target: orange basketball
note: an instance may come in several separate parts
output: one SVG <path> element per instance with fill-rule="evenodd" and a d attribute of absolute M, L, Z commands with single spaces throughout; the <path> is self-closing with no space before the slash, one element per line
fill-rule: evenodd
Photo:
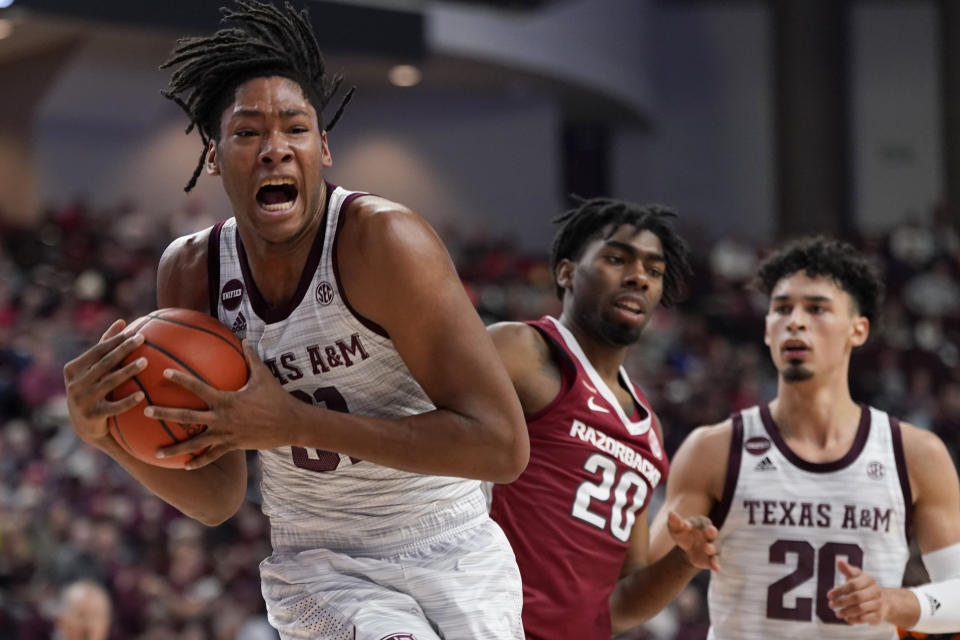
<path fill-rule="evenodd" d="M 166 368 L 178 369 L 222 390 L 237 390 L 245 384 L 248 373 L 240 341 L 227 327 L 211 316 L 197 311 L 177 308 L 165 308 L 153 312 L 134 321 L 127 329 L 145 336 L 144 343 L 125 359 L 121 367 L 141 357 L 147 357 L 148 367 L 113 391 L 112 399 L 123 398 L 139 390 L 144 391 L 145 399 L 133 408 L 109 420 L 109 429 L 116 441 L 130 454 L 147 463 L 168 468 L 180 468 L 203 451 L 162 459 L 156 457 L 157 449 L 183 441 L 202 432 L 206 425 L 173 423 L 146 417 L 142 412 L 147 405 L 197 409 L 205 409 L 207 405 L 195 395 L 161 375 Z"/>

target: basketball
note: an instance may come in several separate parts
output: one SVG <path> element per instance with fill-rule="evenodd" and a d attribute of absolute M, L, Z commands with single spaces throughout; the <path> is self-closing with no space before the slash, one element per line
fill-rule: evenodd
<path fill-rule="evenodd" d="M 173 423 L 147 417 L 142 413 L 148 405 L 205 410 L 207 405 L 191 392 L 162 376 L 165 369 L 178 369 L 222 390 L 237 390 L 245 384 L 248 374 L 240 340 L 224 325 L 209 315 L 189 309 L 167 308 L 151 312 L 130 324 L 127 330 L 144 335 L 144 342 L 123 361 L 123 366 L 141 357 L 147 357 L 147 368 L 115 389 L 111 399 L 119 399 L 141 390 L 146 398 L 130 410 L 109 419 L 109 429 L 116 441 L 129 453 L 143 462 L 162 467 L 179 468 L 203 451 L 160 459 L 155 456 L 157 449 L 184 441 L 202 432 L 206 425 Z"/>

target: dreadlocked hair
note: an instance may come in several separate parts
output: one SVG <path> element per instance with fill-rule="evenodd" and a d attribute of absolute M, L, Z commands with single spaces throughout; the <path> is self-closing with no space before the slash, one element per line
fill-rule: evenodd
<path fill-rule="evenodd" d="M 235 0 L 235 9 L 221 7 L 221 24 L 227 25 L 209 36 L 180 38 L 170 57 L 159 68 L 173 68 L 167 88 L 160 93 L 181 107 L 191 121 L 185 132 L 189 134 L 196 127 L 201 137 L 203 149 L 194 172 L 185 189 L 188 193 L 195 185 L 203 167 L 210 140 L 220 141 L 220 116 L 233 100 L 236 88 L 253 77 L 281 76 L 297 82 L 317 113 L 320 128 L 325 129 L 322 112 L 342 83 L 342 75 L 327 76 L 324 61 L 306 9 L 298 11 L 288 2 L 284 1 L 282 10 L 272 4 L 251 0 Z M 332 130 L 355 91 L 353 86 L 346 94 L 326 129 Z"/>
<path fill-rule="evenodd" d="M 560 215 L 552 221 L 560 226 L 554 238 L 551 254 L 551 269 L 554 274 L 561 260 L 577 261 L 581 258 L 588 244 L 598 238 L 609 239 L 623 224 L 630 224 L 638 231 L 650 231 L 659 238 L 664 252 L 665 264 L 664 282 L 661 302 L 665 308 L 671 306 L 685 293 L 685 278 L 693 272 L 689 262 L 689 246 L 672 226 L 671 220 L 677 217 L 671 208 L 655 204 L 642 205 L 608 198 L 585 199 L 573 196 L 579 206 Z M 564 289 L 557 284 L 556 289 L 558 298 L 563 299 Z"/>
<path fill-rule="evenodd" d="M 811 278 L 824 277 L 830 278 L 854 300 L 859 313 L 873 323 L 879 319 L 880 308 L 886 288 L 876 266 L 850 244 L 818 235 L 800 238 L 787 244 L 764 259 L 758 269 L 754 285 L 761 292 L 769 296 L 781 280 L 802 271 Z"/>

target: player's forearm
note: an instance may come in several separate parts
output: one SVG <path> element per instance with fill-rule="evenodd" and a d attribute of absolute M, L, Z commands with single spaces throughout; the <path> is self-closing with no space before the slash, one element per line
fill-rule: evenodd
<path fill-rule="evenodd" d="M 638 569 L 619 580 L 610 599 L 611 624 L 615 633 L 629 629 L 653 617 L 663 609 L 689 582 L 700 570 L 689 562 L 684 551 L 675 545 L 670 552 L 655 562 Z"/>
<path fill-rule="evenodd" d="M 229 518 L 237 511 L 244 498 L 246 487 L 246 465 L 243 451 L 230 452 L 211 464 L 199 469 L 191 471 L 164 468 L 147 464 L 128 454 L 110 435 L 94 444 L 117 462 L 132 476 L 158 497 L 188 516 L 209 526 L 217 525 Z"/>
<path fill-rule="evenodd" d="M 525 467 L 529 456 L 529 445 L 524 422 L 514 426 L 509 420 L 496 413 L 469 416 L 447 409 L 437 409 L 426 413 L 393 419 L 388 419 L 340 413 L 303 404 L 297 407 L 289 431 L 290 445 L 332 451 L 389 467 L 423 474 L 448 475 L 507 483 L 515 479 Z"/>

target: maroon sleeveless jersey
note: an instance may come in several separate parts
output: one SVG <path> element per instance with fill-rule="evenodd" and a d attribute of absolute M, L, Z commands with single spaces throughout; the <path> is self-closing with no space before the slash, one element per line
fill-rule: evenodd
<path fill-rule="evenodd" d="M 666 479 L 668 465 L 647 400 L 620 369 L 621 384 L 634 396 L 634 411 L 628 416 L 588 360 L 572 334 L 550 316 L 528 323 L 543 334 L 562 373 L 562 390 L 548 406 L 527 418 L 530 441 L 530 461 L 524 473 L 513 483 L 493 486 L 491 516 L 500 524 L 514 548 L 523 581 L 523 621 L 527 638 L 541 640 L 576 638 L 580 640 L 609 640 L 611 632 L 608 600 L 621 572 L 634 519 L 642 517 L 654 488 Z"/>

